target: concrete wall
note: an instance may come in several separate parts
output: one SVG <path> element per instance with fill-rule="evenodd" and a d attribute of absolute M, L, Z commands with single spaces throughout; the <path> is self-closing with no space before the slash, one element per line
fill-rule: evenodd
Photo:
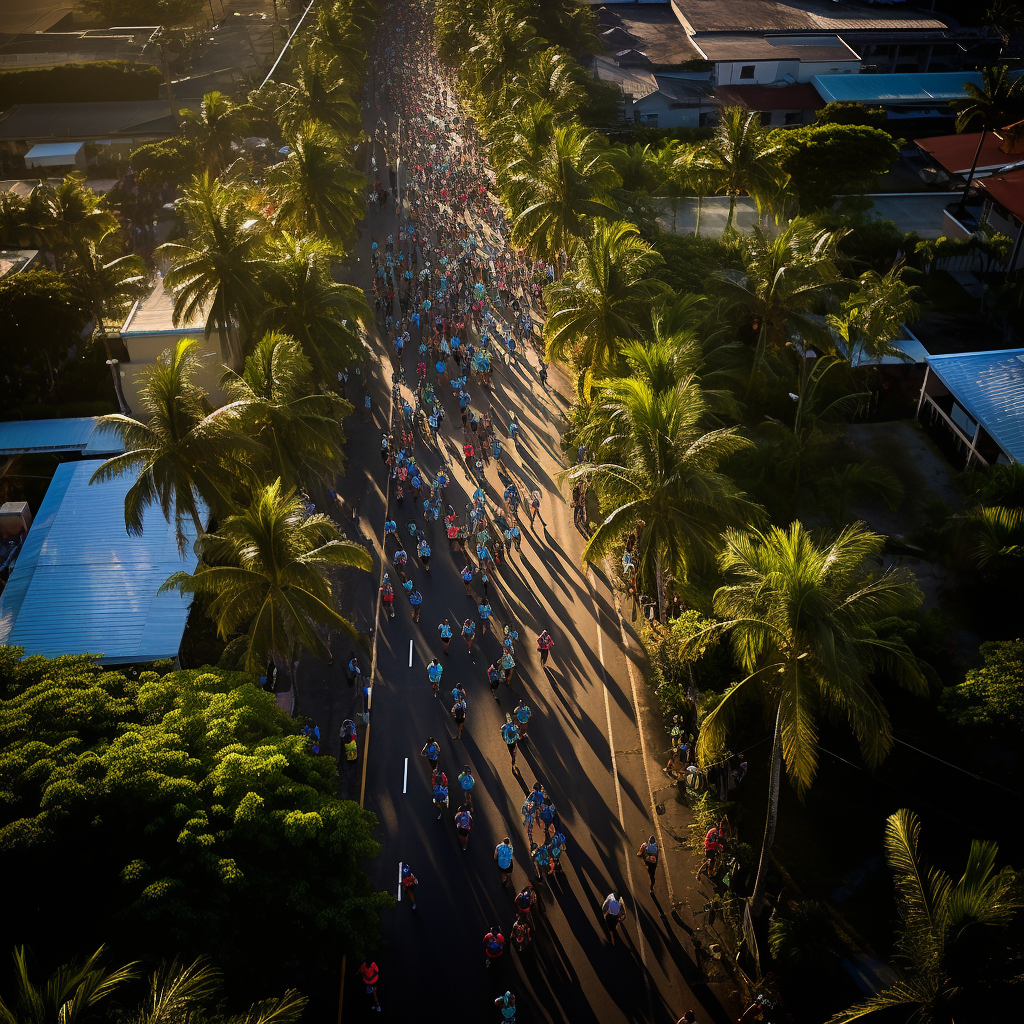
<path fill-rule="evenodd" d="M 137 415 L 140 411 L 139 395 L 146 371 L 183 338 L 195 338 L 199 341 L 202 369 L 195 380 L 208 393 L 210 401 L 215 407 L 224 404 L 226 397 L 219 387 L 219 381 L 225 369 L 221 357 L 218 336 L 213 333 L 209 339 L 204 338 L 202 332 L 189 331 L 142 334 L 125 333 L 122 338 L 131 360 L 121 364 L 122 384 L 126 399 L 133 413 Z"/>
<path fill-rule="evenodd" d="M 658 128 L 694 127 L 699 126 L 699 107 L 681 107 L 672 109 L 670 100 L 661 93 L 656 93 L 632 103 L 633 120 L 646 124 L 656 124 Z M 705 108 L 705 112 L 713 110 L 713 103 L 709 100 Z M 651 120 L 651 115 L 656 115 L 656 122 Z"/>
<path fill-rule="evenodd" d="M 796 81 L 802 83 L 810 82 L 812 76 L 820 74 L 858 74 L 861 66 L 859 61 L 839 62 L 807 62 L 795 60 L 750 60 L 734 62 L 720 62 L 715 64 L 715 80 L 717 85 L 769 85 L 785 79 L 788 74 Z M 742 78 L 743 67 L 754 67 L 754 78 Z"/>

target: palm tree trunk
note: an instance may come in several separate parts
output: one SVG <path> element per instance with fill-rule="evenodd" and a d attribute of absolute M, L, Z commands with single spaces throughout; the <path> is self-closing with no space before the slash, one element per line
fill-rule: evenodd
<path fill-rule="evenodd" d="M 777 710 L 772 751 L 767 816 L 764 836 L 758 870 L 751 899 L 751 913 L 755 918 L 763 911 L 766 881 L 770 862 L 770 854 L 776 833 L 782 762 L 781 729 L 781 710 Z"/>
<path fill-rule="evenodd" d="M 983 128 L 969 174 L 966 182 L 961 200 L 957 207 L 956 212 L 958 217 L 962 215 L 965 209 L 972 183 L 980 157 L 981 152 L 987 133 L 988 128 Z"/>

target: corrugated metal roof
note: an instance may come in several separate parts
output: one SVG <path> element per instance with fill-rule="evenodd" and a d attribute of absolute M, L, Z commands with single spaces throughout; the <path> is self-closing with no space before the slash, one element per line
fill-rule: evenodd
<path fill-rule="evenodd" d="M 90 486 L 89 479 L 102 462 L 91 460 L 61 464 L 41 505 L 8 584 L 0 598 L 0 643 L 24 647 L 27 653 L 52 657 L 72 653 L 94 653 L 102 665 L 142 662 L 177 656 L 191 601 L 177 593 L 157 594 L 159 587 L 176 570 L 193 571 L 198 561 L 189 543 L 185 557 L 178 555 L 174 528 L 165 521 L 158 507 L 149 507 L 143 517 L 143 535 L 129 537 L 124 524 L 124 498 L 135 479 L 132 474 Z M 190 541 L 195 530 L 189 525 Z"/>
<path fill-rule="evenodd" d="M 989 434 L 1009 457 L 1024 464 L 1024 349 L 1015 349 L 927 356 L 926 362 L 960 404 Z"/>
<path fill-rule="evenodd" d="M 108 431 L 96 431 L 100 417 L 73 417 L 60 419 L 26 420 L 0 422 L 0 456 L 33 453 L 88 453 L 95 456 L 108 455 L 123 451 L 123 444 L 118 434 Z"/>
<path fill-rule="evenodd" d="M 981 72 L 918 73 L 843 75 L 816 75 L 810 80 L 826 102 L 858 102 L 870 104 L 932 104 L 941 105 L 965 96 L 964 83 L 971 82 L 979 86 L 983 85 Z"/>

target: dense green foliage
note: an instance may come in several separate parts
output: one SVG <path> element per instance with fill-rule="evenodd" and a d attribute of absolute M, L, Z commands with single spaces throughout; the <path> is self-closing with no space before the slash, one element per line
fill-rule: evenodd
<path fill-rule="evenodd" d="M 282 961 L 305 976 L 321 967 L 335 967 L 343 950 L 359 953 L 376 940 L 376 915 L 391 899 L 373 891 L 359 864 L 376 853 L 373 815 L 336 798 L 336 767 L 330 758 L 314 757 L 299 730 L 247 676 L 208 670 L 127 675 L 117 671 L 96 671 L 89 656 L 20 660 L 20 649 L 0 650 L 0 848 L 12 877 L 46 881 L 9 891 L 4 914 L 5 945 L 20 940 L 65 955 L 106 940 L 122 955 L 153 961 L 206 954 L 236 978 L 269 979 Z M 268 956 L 271 945 L 284 955 Z"/>
<path fill-rule="evenodd" d="M 86 64 L 67 63 L 49 67 L 28 68 L 0 72 L 0 109 L 23 103 L 52 103 L 101 102 L 157 99 L 163 79 L 162 73 L 155 66 L 127 61 L 100 61 Z"/>
<path fill-rule="evenodd" d="M 968 671 L 963 683 L 944 689 L 941 707 L 944 712 L 958 727 L 981 730 L 984 736 L 1000 735 L 1019 741 L 1024 734 L 1024 640 L 1017 639 L 1004 641 L 983 643 L 980 648 L 983 665 Z"/>
<path fill-rule="evenodd" d="M 173 25 L 189 21 L 204 8 L 204 0 L 82 0 L 82 7 L 86 10 L 94 13 L 109 25 Z"/>
<path fill-rule="evenodd" d="M 883 107 L 870 107 L 857 102 L 830 102 L 816 112 L 815 123 L 819 125 L 857 125 L 871 127 L 886 132 L 888 124 L 887 113 Z"/>

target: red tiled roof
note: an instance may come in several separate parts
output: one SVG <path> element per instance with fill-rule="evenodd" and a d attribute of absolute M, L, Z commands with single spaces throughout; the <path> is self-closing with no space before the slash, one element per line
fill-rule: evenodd
<path fill-rule="evenodd" d="M 975 184 L 986 192 L 992 200 L 1001 206 L 1016 218 L 1020 222 L 1024 223 L 1024 169 L 1020 169 L 1001 174 L 988 176 L 982 179 L 976 179 Z"/>
<path fill-rule="evenodd" d="M 976 153 L 981 132 L 974 132 L 913 140 L 915 144 L 926 154 L 951 174 L 966 176 L 969 172 Z M 1002 139 L 990 131 L 986 136 L 977 165 L 978 170 L 1002 166 L 1013 161 L 1014 157 L 1001 151 Z"/>
<path fill-rule="evenodd" d="M 780 87 L 756 85 L 742 86 L 721 86 L 716 88 L 715 95 L 726 105 L 737 105 L 747 110 L 756 111 L 795 110 L 816 110 L 823 107 L 824 103 L 816 89 L 810 83 L 796 83 Z"/>

